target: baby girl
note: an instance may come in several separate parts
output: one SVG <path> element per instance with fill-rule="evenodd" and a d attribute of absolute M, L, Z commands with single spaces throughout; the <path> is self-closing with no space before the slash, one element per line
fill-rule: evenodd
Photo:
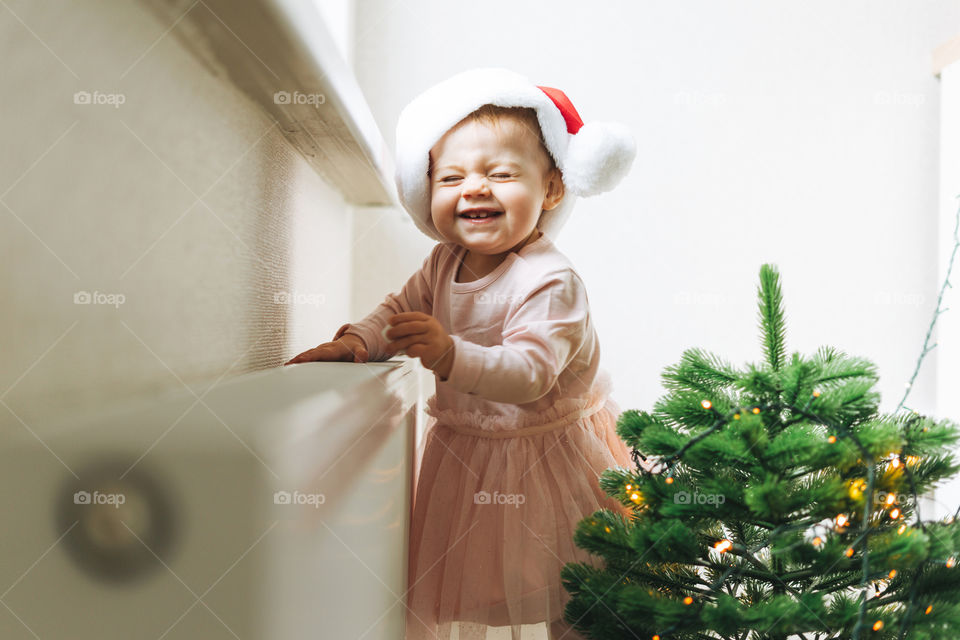
<path fill-rule="evenodd" d="M 620 410 L 610 398 L 609 376 L 599 367 L 600 351 L 583 280 L 552 241 L 571 212 L 575 197 L 593 195 L 613 188 L 627 172 L 635 154 L 634 141 L 625 127 L 611 123 L 584 123 L 561 90 L 533 85 L 526 78 L 505 69 L 478 69 L 456 75 L 418 96 L 401 113 L 397 129 L 397 185 L 401 202 L 421 230 L 439 242 L 416 273 L 362 321 L 340 327 L 332 341 L 298 355 L 286 364 L 320 360 L 379 361 L 403 351 L 434 372 L 437 392 L 426 402 L 430 418 L 420 456 L 410 533 L 407 639 L 449 639 L 456 621 L 460 640 L 483 640 L 488 626 L 509 626 L 514 640 L 520 639 L 520 625 L 545 622 L 550 638 L 572 640 L 583 637 L 562 617 L 569 597 L 560 583 L 560 570 L 566 562 L 598 562 L 573 544 L 576 523 L 602 507 L 630 513 L 603 493 L 598 484 L 599 473 L 612 466 L 632 466 L 628 448 L 614 432 Z"/>

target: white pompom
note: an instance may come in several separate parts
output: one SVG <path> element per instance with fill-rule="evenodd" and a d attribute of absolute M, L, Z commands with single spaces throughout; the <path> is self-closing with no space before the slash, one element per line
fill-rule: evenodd
<path fill-rule="evenodd" d="M 577 133 L 571 136 L 563 169 L 563 180 L 566 188 L 579 196 L 590 196 L 612 190 L 628 172 L 636 153 L 636 144 L 628 127 L 618 123 L 592 122 L 582 126 Z"/>

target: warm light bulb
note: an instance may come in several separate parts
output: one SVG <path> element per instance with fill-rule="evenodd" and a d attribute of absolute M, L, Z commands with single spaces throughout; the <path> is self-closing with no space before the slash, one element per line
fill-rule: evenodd
<path fill-rule="evenodd" d="M 895 577 L 897 573 L 896 569 L 893 569 L 889 572 L 888 577 L 891 579 Z"/>
<path fill-rule="evenodd" d="M 814 390 L 812 395 L 814 396 L 812 397 L 819 397 L 821 394 L 822 393 L 818 390 Z"/>
<path fill-rule="evenodd" d="M 848 520 L 847 516 L 844 515 L 846 514 L 840 514 L 836 516 L 836 520 L 837 526 L 841 527 L 845 526 Z"/>
<path fill-rule="evenodd" d="M 925 613 L 925 615 L 929 614 L 932 610 L 932 605 L 930 605 L 926 608 Z"/>
<path fill-rule="evenodd" d="M 689 596 L 688 596 L 684 598 L 683 602 L 685 605 L 689 605 L 692 604 L 693 600 L 693 598 Z"/>
<path fill-rule="evenodd" d="M 881 620 L 877 620 L 873 625 L 873 627 L 872 627 L 874 631 L 878 631 L 883 628 L 883 621 Z"/>
<path fill-rule="evenodd" d="M 739 420 L 741 416 L 740 417 L 740 413 L 735 413 L 733 417 L 735 420 Z"/>
<path fill-rule="evenodd" d="M 758 407 L 754 407 L 751 411 L 755 414 L 759 414 L 760 412 L 760 408 Z"/>
<path fill-rule="evenodd" d="M 675 479 L 671 476 L 672 477 L 667 477 L 665 481 L 668 484 L 672 484 L 674 480 Z"/>
<path fill-rule="evenodd" d="M 898 534 L 901 534 L 906 530 L 907 526 L 906 524 L 902 524 L 898 529 Z"/>
<path fill-rule="evenodd" d="M 947 560 L 946 565 L 947 568 L 952 568 L 955 564 L 955 559 L 952 557 Z"/>
<path fill-rule="evenodd" d="M 609 526 L 605 526 L 605 532 L 610 534 L 611 530 Z"/>
<path fill-rule="evenodd" d="M 829 443 L 835 443 L 837 439 L 835 435 L 830 435 L 827 440 L 828 440 Z"/>
<path fill-rule="evenodd" d="M 812 541 L 813 546 L 817 546 L 821 545 L 823 541 L 821 537 L 817 536 Z"/>
<path fill-rule="evenodd" d="M 853 553 L 854 555 L 854 550 L 852 547 L 848 547 L 845 552 L 845 555 L 848 557 L 852 557 Z"/>
<path fill-rule="evenodd" d="M 722 553 L 726 551 L 732 547 L 731 541 L 725 539 L 714 544 L 714 548 Z"/>
<path fill-rule="evenodd" d="M 701 403 L 701 404 L 704 409 L 710 409 L 712 406 L 712 402 L 711 404 L 710 400 L 704 399 Z"/>
<path fill-rule="evenodd" d="M 865 488 L 865 482 L 862 480 L 855 480 L 850 483 L 849 492 L 850 497 L 855 500 L 859 500 L 862 496 L 863 489 Z"/>
<path fill-rule="evenodd" d="M 893 458 L 891 462 L 891 464 L 894 468 L 898 468 L 900 463 L 900 462 L 899 458 Z"/>
<path fill-rule="evenodd" d="M 897 519 L 900 515 L 900 510 L 897 508 L 893 508 L 895 509 L 891 510 L 889 515 L 891 519 Z"/>
<path fill-rule="evenodd" d="M 895 498 L 896 499 L 894 494 L 890 493 L 891 494 L 888 494 L 885 501 L 887 505 L 891 505 L 895 502 Z"/>

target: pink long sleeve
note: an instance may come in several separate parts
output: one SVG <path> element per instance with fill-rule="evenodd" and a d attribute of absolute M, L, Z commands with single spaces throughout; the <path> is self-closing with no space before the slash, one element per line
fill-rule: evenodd
<path fill-rule="evenodd" d="M 506 317 L 500 345 L 483 346 L 453 335 L 455 354 L 451 371 L 445 382 L 460 392 L 478 395 L 490 401 L 517 404 L 534 402 L 547 394 L 557 383 L 559 377 L 582 348 L 588 335 L 589 307 L 584 284 L 574 271 L 568 269 L 549 274 L 541 286 L 524 298 L 513 312 Z"/>
<path fill-rule="evenodd" d="M 437 263 L 444 245 L 437 245 L 425 260 L 421 268 L 410 277 L 398 294 L 390 293 L 372 312 L 359 322 L 345 324 L 339 328 L 333 340 L 338 340 L 345 332 L 360 337 L 366 345 L 370 361 L 380 361 L 388 359 L 389 355 L 385 351 L 387 341 L 381 334 L 383 327 L 387 326 L 389 318 L 398 313 L 412 311 L 418 311 L 431 315 L 433 307 L 433 287 L 436 280 Z"/>

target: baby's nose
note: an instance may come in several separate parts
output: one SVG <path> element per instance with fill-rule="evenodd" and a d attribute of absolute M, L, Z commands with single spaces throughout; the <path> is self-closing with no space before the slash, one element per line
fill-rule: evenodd
<path fill-rule="evenodd" d="M 474 175 L 469 175 L 465 177 L 462 188 L 464 193 L 482 193 L 487 192 L 489 187 L 486 176 Z"/>

